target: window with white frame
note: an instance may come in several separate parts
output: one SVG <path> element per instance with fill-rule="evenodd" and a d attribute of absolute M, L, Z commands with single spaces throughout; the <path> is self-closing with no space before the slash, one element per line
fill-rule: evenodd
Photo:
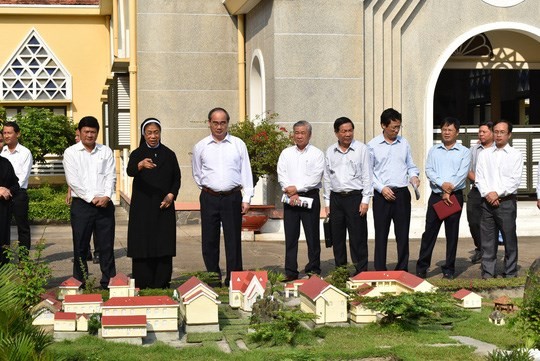
<path fill-rule="evenodd" d="M 34 28 L 24 40 L 13 55 L 5 65 L 0 74 L 0 92 L 2 100 L 19 100 L 23 101 L 36 100 L 71 100 L 71 86 L 72 82 L 70 74 L 56 57 Z"/>

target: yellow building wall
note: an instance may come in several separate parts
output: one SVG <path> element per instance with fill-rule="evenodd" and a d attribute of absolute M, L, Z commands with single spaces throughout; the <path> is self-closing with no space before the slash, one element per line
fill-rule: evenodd
<path fill-rule="evenodd" d="M 206 297 L 199 297 L 199 298 L 186 306 L 186 323 L 190 325 L 199 324 L 207 324 L 218 323 L 218 306 L 215 302 L 210 299 Z"/>
<path fill-rule="evenodd" d="M 100 100 L 104 85 L 111 68 L 110 59 L 110 44 L 108 16 L 100 15 L 39 15 L 4 14 L 0 13 L 0 33 L 10 35 L 0 37 L 0 66 L 4 66 L 33 28 L 36 30 L 51 51 L 70 74 L 72 78 L 72 103 L 60 102 L 0 102 L 2 106 L 16 105 L 21 106 L 25 104 L 40 106 L 45 106 L 55 104 L 67 106 L 68 117 L 72 117 L 76 124 L 83 116 L 92 115 L 102 122 L 102 104 Z M 103 142 L 103 133 L 101 130 L 99 142 Z"/>
<path fill-rule="evenodd" d="M 332 289 L 328 289 L 328 290 L 324 292 L 322 298 L 326 299 L 326 310 L 325 314 L 326 318 L 325 323 L 339 322 L 347 322 L 347 298 L 343 295 Z"/>

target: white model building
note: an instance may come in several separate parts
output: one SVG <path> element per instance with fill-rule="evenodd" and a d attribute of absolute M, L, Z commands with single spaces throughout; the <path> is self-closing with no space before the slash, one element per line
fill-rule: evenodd
<path fill-rule="evenodd" d="M 73 277 L 71 277 L 61 283 L 59 287 L 59 291 L 58 298 L 59 300 L 63 300 L 66 295 L 71 295 L 82 294 L 82 289 L 80 288 L 82 284 L 83 283 Z"/>
<path fill-rule="evenodd" d="M 88 314 L 101 313 L 101 307 L 103 303 L 102 294 L 81 294 L 79 295 L 66 295 L 63 302 L 63 310 L 66 312 L 74 312 L 77 314 Z"/>
<path fill-rule="evenodd" d="M 122 273 L 117 273 L 117 275 L 110 279 L 108 287 L 109 287 L 109 298 L 118 297 L 130 297 L 137 296 L 139 289 L 135 287 L 135 280 Z"/>
<path fill-rule="evenodd" d="M 351 322 L 357 324 L 371 323 L 377 321 L 377 312 L 363 306 L 360 302 L 356 301 L 352 301 L 350 304 L 350 315 L 349 317 Z M 371 296 L 375 293 L 375 288 L 367 284 L 361 284 L 357 289 L 357 294 L 361 296 Z"/>
<path fill-rule="evenodd" d="M 147 336 L 147 319 L 145 315 L 127 315 L 125 316 L 103 316 L 101 320 L 102 328 L 102 337 L 106 339 L 115 338 L 142 338 Z"/>
<path fill-rule="evenodd" d="M 482 304 L 482 297 L 479 295 L 469 290 L 463 288 L 458 291 L 452 295 L 453 298 L 459 301 L 459 305 L 464 308 L 472 309 L 476 309 L 481 308 Z"/>
<path fill-rule="evenodd" d="M 317 317 L 314 321 L 316 325 L 347 322 L 348 317 L 347 310 L 348 295 L 334 286 L 314 275 L 307 280 L 304 284 L 300 286 L 298 290 L 300 295 L 300 308 L 303 312 L 315 314 Z"/>
<path fill-rule="evenodd" d="M 251 312 L 253 304 L 258 300 L 263 298 L 268 280 L 267 271 L 235 271 L 231 273 L 229 289 L 229 303 L 231 308 L 239 308 L 244 311 Z"/>
<path fill-rule="evenodd" d="M 288 298 L 292 296 L 294 297 L 298 297 L 298 288 L 308 279 L 298 279 L 288 283 L 284 286 L 285 298 Z"/>
<path fill-rule="evenodd" d="M 146 316 L 147 327 L 148 331 L 156 332 L 167 331 L 178 331 L 178 312 L 179 304 L 168 296 L 137 296 L 133 297 L 116 297 L 108 300 L 101 306 L 102 316 L 127 316 L 135 315 Z"/>
<path fill-rule="evenodd" d="M 55 314 L 54 319 L 54 332 L 71 332 L 76 331 L 77 317 L 76 312 L 62 312 L 60 311 Z"/>
<path fill-rule="evenodd" d="M 53 328 L 54 324 L 54 317 L 57 312 L 61 311 L 62 307 L 62 303 L 49 295 L 42 296 L 43 300 L 31 309 L 32 319 L 33 317 L 32 324 L 38 326 Z"/>
<path fill-rule="evenodd" d="M 175 290 L 175 295 L 180 303 L 180 318 L 185 327 L 185 333 L 196 332 L 219 332 L 218 304 L 222 303 L 218 300 L 218 295 L 210 286 L 193 276 L 187 281 Z"/>
<path fill-rule="evenodd" d="M 358 274 L 347 281 L 347 288 L 354 290 L 365 284 L 374 288 L 373 289 L 368 296 L 379 296 L 385 294 L 394 294 L 396 295 L 405 292 L 411 293 L 414 292 L 434 292 L 437 288 L 427 281 L 423 279 L 405 271 L 366 271 Z"/>

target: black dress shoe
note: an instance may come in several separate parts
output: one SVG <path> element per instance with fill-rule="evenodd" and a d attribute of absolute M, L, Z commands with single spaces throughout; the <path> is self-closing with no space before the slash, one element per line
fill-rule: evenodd
<path fill-rule="evenodd" d="M 443 277 L 441 278 L 445 279 L 452 280 L 455 278 L 453 274 L 449 273 L 443 273 Z"/>
<path fill-rule="evenodd" d="M 298 279 L 298 276 L 295 276 L 289 275 L 285 277 L 282 282 L 286 283 L 294 281 Z"/>
<path fill-rule="evenodd" d="M 417 272 L 416 275 L 418 277 L 424 279 L 427 277 L 427 273 L 425 272 Z"/>
<path fill-rule="evenodd" d="M 475 251 L 474 255 L 470 257 L 472 265 L 473 264 L 476 264 L 481 263 L 482 259 L 482 252 L 478 251 Z"/>

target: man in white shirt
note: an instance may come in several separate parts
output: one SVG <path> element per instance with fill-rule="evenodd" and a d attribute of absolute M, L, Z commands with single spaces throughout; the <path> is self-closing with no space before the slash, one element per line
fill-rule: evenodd
<path fill-rule="evenodd" d="M 78 125 L 80 133 L 80 141 L 65 150 L 63 162 L 67 182 L 71 190 L 72 199 L 71 210 L 71 223 L 73 236 L 74 258 L 73 277 L 84 283 L 88 274 L 87 259 L 89 244 L 93 233 L 100 252 L 100 267 L 102 274 L 100 282 L 102 288 L 107 289 L 110 278 L 116 275 L 114 252 L 115 222 L 115 208 L 111 199 L 115 191 L 116 173 L 115 161 L 112 150 L 107 146 L 96 143 L 99 130 L 99 124 L 96 118 L 91 116 L 86 116 L 81 119 Z"/>
<path fill-rule="evenodd" d="M 500 229 L 504 241 L 505 253 L 505 270 L 502 277 L 517 277 L 517 271 L 518 249 L 516 227 L 517 205 L 516 195 L 521 181 L 523 162 L 521 152 L 508 144 L 512 134 L 512 124 L 504 119 L 494 124 L 494 131 L 496 147 L 486 149 L 479 154 L 476 169 L 476 178 L 475 182 L 481 195 L 484 199 L 480 226 L 481 232 L 481 244 L 483 253 L 482 262 L 482 278 L 496 278 L 497 250 L 498 249 L 497 234 Z"/>
<path fill-rule="evenodd" d="M 220 250 L 220 224 L 223 228 L 226 258 L 226 272 L 225 285 L 229 285 L 231 271 L 239 271 L 243 269 L 241 242 L 242 215 L 248 212 L 253 194 L 253 183 L 251 167 L 246 145 L 242 140 L 228 133 L 228 128 L 230 117 L 226 110 L 222 108 L 213 108 L 208 115 L 208 120 L 211 134 L 200 141 L 193 147 L 192 168 L 193 176 L 196 183 L 201 190 L 200 197 L 202 241 L 202 254 L 208 272 L 213 272 L 219 274 L 221 284 L 221 270 L 219 266 Z"/>
<path fill-rule="evenodd" d="M 305 267 L 305 274 L 321 274 L 320 263 L 320 204 L 319 191 L 324 170 L 325 161 L 323 152 L 309 143 L 312 133 L 312 128 L 310 123 L 306 121 L 299 121 L 294 124 L 293 128 L 294 146 L 284 149 L 280 155 L 277 166 L 278 181 L 283 191 L 289 198 L 289 203 L 284 205 L 284 226 L 286 247 L 285 264 L 286 281 L 297 279 L 299 275 L 297 259 L 298 247 L 298 242 L 300 234 L 300 223 L 302 223 L 308 248 L 308 263 Z M 312 207 L 308 208 L 303 206 L 299 197 L 312 198 Z"/>
<path fill-rule="evenodd" d="M 349 245 L 352 263 L 355 267 L 355 274 L 366 271 L 368 266 L 368 244 L 367 213 L 373 189 L 372 185 L 373 175 L 369 150 L 366 145 L 354 139 L 354 124 L 349 118 L 341 117 L 334 121 L 334 129 L 338 142 L 330 146 L 326 152 L 326 163 L 324 173 L 324 194 L 326 214 L 330 216 L 334 256 L 336 267 L 345 266 L 347 262 L 346 235 L 349 234 Z"/>
<path fill-rule="evenodd" d="M 20 126 L 15 122 L 5 122 L 2 132 L 5 144 L 2 149 L 1 156 L 8 159 L 11 163 L 19 180 L 20 190 L 13 196 L 12 203 L 12 212 L 16 222 L 18 234 L 19 245 L 26 247 L 26 250 L 30 250 L 31 244 L 31 232 L 28 218 L 29 206 L 29 200 L 27 192 L 28 185 L 28 181 L 33 163 L 33 159 L 30 150 L 19 143 L 19 138 L 21 135 Z"/>
<path fill-rule="evenodd" d="M 485 149 L 495 146 L 493 132 L 493 122 L 487 122 L 479 125 L 478 136 L 478 142 L 470 146 L 471 156 L 471 167 L 468 174 L 468 178 L 472 185 L 471 189 L 467 196 L 467 218 L 471 235 L 475 246 L 474 254 L 471 257 L 471 262 L 474 264 L 481 262 L 482 257 L 480 229 L 480 224 L 483 200 L 474 182 L 475 182 L 476 166 L 479 154 Z"/>

